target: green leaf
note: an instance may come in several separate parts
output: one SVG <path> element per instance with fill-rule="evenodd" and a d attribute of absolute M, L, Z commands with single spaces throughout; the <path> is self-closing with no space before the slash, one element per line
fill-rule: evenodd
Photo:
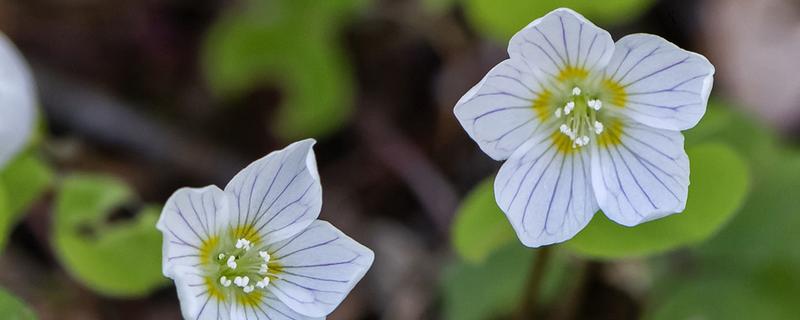
<path fill-rule="evenodd" d="M 43 194 L 52 183 L 54 178 L 54 172 L 46 163 L 39 158 L 35 151 L 31 150 L 23 153 L 10 162 L 0 173 L 0 184 L 6 186 L 9 200 L 8 205 L 10 211 L 13 216 L 12 220 L 15 222 L 27 211 L 32 203 Z"/>
<path fill-rule="evenodd" d="M 22 301 L 4 289 L 0 289 L 0 314 L 4 320 L 35 320 L 37 318 L 33 311 Z"/>
<path fill-rule="evenodd" d="M 568 7 L 580 13 L 599 25 L 624 23 L 637 17 L 652 5 L 653 0 L 606 0 L 602 1 L 592 0 L 510 0 L 506 1 L 486 0 L 463 0 L 467 17 L 478 30 L 485 35 L 502 42 L 508 41 L 513 35 L 531 22 L 553 10 L 562 7 Z"/>
<path fill-rule="evenodd" d="M 741 155 L 748 159 L 751 164 L 760 165 L 765 162 L 774 161 L 779 153 L 779 146 L 775 133 L 765 126 L 757 122 L 754 117 L 737 110 L 745 109 L 714 97 L 709 102 L 707 111 L 702 120 L 697 127 L 684 132 L 686 145 L 691 146 L 708 142 L 723 142 L 735 149 Z"/>
<path fill-rule="evenodd" d="M 65 179 L 55 204 L 54 231 L 53 241 L 57 255 L 68 271 L 78 280 L 91 289 L 103 295 L 120 297 L 144 296 L 167 282 L 161 274 L 161 237 L 155 226 L 161 208 L 151 206 L 145 207 L 131 220 L 116 222 L 108 221 L 114 210 L 134 200 L 134 193 L 123 183 L 107 176 L 85 175 L 74 175 Z"/>
<path fill-rule="evenodd" d="M 515 309 L 524 290 L 528 274 L 534 260 L 533 251 L 525 248 L 518 244 L 512 244 L 496 252 L 484 264 L 476 265 L 465 263 L 457 263 L 446 269 L 443 278 L 444 300 L 444 309 L 445 319 L 460 320 L 478 320 L 490 318 L 494 315 L 508 314 Z"/>
<path fill-rule="evenodd" d="M 597 214 L 589 225 L 574 238 L 564 245 L 581 254 L 598 258 L 617 258 L 650 255 L 701 242 L 715 234 L 737 210 L 747 194 L 748 184 L 748 169 L 745 162 L 735 151 L 723 144 L 714 144 L 710 143 L 688 148 L 690 160 L 691 182 L 686 210 L 682 213 L 673 215 L 630 228 L 613 223 L 601 213 Z"/>
<path fill-rule="evenodd" d="M 274 133 L 283 139 L 292 140 L 304 137 L 325 135 L 338 128 L 348 120 L 352 110 L 354 83 L 351 69 L 343 51 L 338 44 L 338 33 L 347 17 L 364 5 L 365 1 L 357 0 L 333 0 L 320 2 L 313 0 L 279 0 L 275 1 L 249 1 L 242 7 L 229 12 L 213 26 L 206 41 L 204 57 L 204 62 L 207 78 L 212 89 L 220 95 L 227 97 L 237 96 L 267 83 L 278 84 L 284 93 L 281 106 L 271 123 Z"/>
<path fill-rule="evenodd" d="M 467 195 L 457 213 L 452 232 L 452 241 L 455 248 L 462 258 L 471 262 L 482 262 L 493 252 L 509 243 L 516 241 L 516 236 L 504 213 L 498 207 L 495 200 L 493 187 L 494 177 L 490 177 L 479 184 Z"/>
<path fill-rule="evenodd" d="M 11 230 L 14 223 L 14 216 L 9 209 L 9 200 L 7 194 L 8 194 L 4 186 L 5 185 L 0 184 L 0 248 L 4 248 Z"/>
<path fill-rule="evenodd" d="M 496 250 L 483 263 L 475 264 L 461 261 L 453 263 L 445 269 L 442 284 L 444 292 L 444 319 L 470 320 L 492 319 L 512 313 L 521 301 L 535 259 L 539 257 L 536 250 L 527 248 L 518 243 L 512 243 Z M 575 280 L 580 278 L 574 260 L 562 251 L 551 250 L 549 260 L 546 264 L 539 290 L 539 304 L 547 305 L 565 295 L 565 290 L 576 284 Z"/>
<path fill-rule="evenodd" d="M 795 191 L 800 180 L 800 151 L 783 151 L 775 160 L 756 166 L 753 192 L 739 214 L 730 223 L 715 239 L 699 247 L 696 251 L 707 264 L 714 266 L 722 265 L 730 269 L 738 268 L 748 270 L 768 267 L 777 260 L 790 261 L 800 268 L 800 252 L 797 248 L 797 243 L 800 243 L 800 235 L 797 231 L 800 227 L 800 200 Z M 736 261 L 736 264 L 729 264 L 728 261 Z"/>
<path fill-rule="evenodd" d="M 650 320 L 695 319 L 794 319 L 800 310 L 796 303 L 796 296 L 791 299 L 772 290 L 765 290 L 757 283 L 745 277 L 725 277 L 718 276 L 704 278 L 699 281 L 687 281 L 676 286 L 667 294 L 659 299 L 659 302 L 645 318 Z"/>

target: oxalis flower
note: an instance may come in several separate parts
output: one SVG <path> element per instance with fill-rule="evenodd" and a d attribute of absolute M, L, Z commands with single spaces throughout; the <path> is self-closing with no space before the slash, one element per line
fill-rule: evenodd
<path fill-rule="evenodd" d="M 632 226 L 684 210 L 689 186 L 689 166 L 681 132 L 696 125 L 705 112 L 715 69 L 703 56 L 683 50 L 658 36 L 646 34 L 629 35 L 614 43 L 609 33 L 599 28 L 579 14 L 569 9 L 557 9 L 527 26 L 511 38 L 508 50 L 510 58 L 500 63 L 458 101 L 454 111 L 460 123 L 485 153 L 496 160 L 506 160 L 495 179 L 495 194 L 498 205 L 506 214 L 521 241 L 527 246 L 535 247 L 564 241 L 571 238 L 587 225 L 599 208 L 613 221 L 626 226 Z"/>
<path fill-rule="evenodd" d="M 248 166 L 234 177 L 223 191 L 215 186 L 179 189 L 168 200 L 157 224 L 163 235 L 163 273 L 175 281 L 183 315 L 187 319 L 321 319 L 333 311 L 371 266 L 374 258 L 373 252 L 350 238 L 326 222 L 317 220 L 322 204 L 320 183 L 313 151 L 314 140 L 304 140 L 272 153 Z"/>
<path fill-rule="evenodd" d="M 33 128 L 36 110 L 36 98 L 34 82 L 29 67 L 17 49 L 6 36 L 0 33 L 0 168 L 17 154 L 25 145 L 29 139 Z"/>

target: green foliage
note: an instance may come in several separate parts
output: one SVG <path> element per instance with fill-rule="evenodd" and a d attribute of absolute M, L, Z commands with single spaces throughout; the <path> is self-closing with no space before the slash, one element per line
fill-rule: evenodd
<path fill-rule="evenodd" d="M 452 241 L 455 248 L 462 258 L 470 262 L 483 262 L 493 251 L 514 241 L 516 237 L 505 215 L 497 206 L 493 190 L 494 177 L 490 177 L 476 186 L 464 200 L 457 213 L 452 232 Z"/>
<path fill-rule="evenodd" d="M 0 315 L 2 315 L 2 319 L 9 320 L 35 320 L 37 318 L 33 311 L 22 301 L 4 289 L 0 289 Z"/>
<path fill-rule="evenodd" d="M 689 148 L 691 182 L 686 209 L 683 213 L 676 214 L 631 228 L 622 226 L 608 220 L 602 213 L 598 213 L 590 224 L 574 238 L 565 244 L 568 248 L 585 255 L 601 258 L 615 258 L 650 255 L 703 241 L 718 231 L 740 206 L 747 194 L 748 174 L 746 163 L 735 151 L 723 144 L 705 144 Z"/>
<path fill-rule="evenodd" d="M 499 248 L 482 263 L 456 262 L 446 268 L 442 280 L 442 285 L 444 292 L 444 319 L 471 320 L 490 319 L 494 316 L 510 314 L 517 308 L 529 279 L 530 271 L 536 258 L 535 250 L 526 248 L 516 242 Z M 540 289 L 539 304 L 547 304 L 563 296 L 564 291 L 576 280 L 576 267 L 571 259 L 561 251 L 551 252 L 550 260 L 545 268 Z"/>
<path fill-rule="evenodd" d="M 255 0 L 246 2 L 244 6 L 230 11 L 219 20 L 209 33 L 205 46 L 204 63 L 209 84 L 217 94 L 228 97 L 239 95 L 266 82 L 276 83 L 284 90 L 283 102 L 271 123 L 276 135 L 287 140 L 327 134 L 341 126 L 348 118 L 352 111 L 353 95 L 353 76 L 343 51 L 339 46 L 339 32 L 342 28 L 345 18 L 364 5 L 364 0 Z"/>
<path fill-rule="evenodd" d="M 30 206 L 52 183 L 54 175 L 51 169 L 32 152 L 28 151 L 19 155 L 6 165 L 0 173 L 0 248 L 4 247 L 8 235 Z"/>
<path fill-rule="evenodd" d="M 467 17 L 480 32 L 496 40 L 506 42 L 517 32 L 534 20 L 557 8 L 566 7 L 573 9 L 599 25 L 623 23 L 638 16 L 651 6 L 653 0 L 606 0 L 602 1 L 592 0 L 510 0 L 506 1 L 486 0 L 461 0 L 464 4 Z"/>
<path fill-rule="evenodd" d="M 74 277 L 91 289 L 108 296 L 125 297 L 145 295 L 166 282 L 161 273 L 161 236 L 155 228 L 160 208 L 150 206 L 143 209 L 131 220 L 116 222 L 109 221 L 109 217 L 115 210 L 135 199 L 133 192 L 123 183 L 107 176 L 75 175 L 66 178 L 62 184 L 55 204 L 54 231 L 53 240 L 56 253 L 63 264 Z"/>
<path fill-rule="evenodd" d="M 774 159 L 771 165 L 764 165 L 758 172 L 757 184 L 751 198 L 744 206 L 741 213 L 719 236 L 716 241 L 710 242 L 698 249 L 704 259 L 719 263 L 733 259 L 737 261 L 736 266 L 747 269 L 766 268 L 779 261 L 791 262 L 800 268 L 800 252 L 796 248 L 796 244 L 800 242 L 800 235 L 797 231 L 800 227 L 800 199 L 795 191 L 800 180 L 800 152 L 788 152 Z"/>
<path fill-rule="evenodd" d="M 7 195 L 8 193 L 3 184 L 0 184 L 0 247 L 4 247 L 5 243 L 12 228 L 14 221 L 14 216 L 9 208 L 9 200 Z"/>
<path fill-rule="evenodd" d="M 690 273 L 686 269 L 668 270 L 659 276 L 660 280 L 656 287 L 657 294 L 652 301 L 659 302 L 649 306 L 648 319 L 673 319 L 691 317 L 713 319 L 791 319 L 800 313 L 800 307 L 795 302 L 800 293 L 800 277 L 796 272 L 800 267 L 800 253 L 796 245 L 800 240 L 800 233 L 796 232 L 800 226 L 800 200 L 794 191 L 800 178 L 800 152 L 778 144 L 772 133 L 743 116 L 730 112 L 731 107 L 720 101 L 715 101 L 710 111 L 727 120 L 720 126 L 696 136 L 692 135 L 686 137 L 702 141 L 719 140 L 726 141 L 749 159 L 753 178 L 752 192 L 740 211 L 717 236 L 690 251 L 693 267 Z"/>
<path fill-rule="evenodd" d="M 780 147 L 774 133 L 756 121 L 754 117 L 735 110 L 743 109 L 719 99 L 711 99 L 706 113 L 698 126 L 685 132 L 686 144 L 690 146 L 706 142 L 722 142 L 733 148 L 749 160 L 751 166 L 759 166 L 774 160 Z"/>
<path fill-rule="evenodd" d="M 798 311 L 794 300 L 782 299 L 776 296 L 773 291 L 765 290 L 760 284 L 749 279 L 739 279 L 728 277 L 709 277 L 699 281 L 686 282 L 673 294 L 667 297 L 646 319 L 656 320 L 679 319 L 791 319 L 796 317 Z"/>
<path fill-rule="evenodd" d="M 517 244 L 512 244 L 501 249 L 487 259 L 485 263 L 476 265 L 465 263 L 457 263 L 446 269 L 443 277 L 444 301 L 444 311 L 445 319 L 460 320 L 477 320 L 491 318 L 492 315 L 499 315 L 511 313 L 517 305 L 527 282 L 528 271 L 534 262 L 532 251 Z"/>
<path fill-rule="evenodd" d="M 32 151 L 28 151 L 18 156 L 7 165 L 0 174 L 0 184 L 6 185 L 9 201 L 8 206 L 15 220 L 28 209 L 31 204 L 51 185 L 54 179 L 54 173 L 50 167 L 44 162 Z"/>

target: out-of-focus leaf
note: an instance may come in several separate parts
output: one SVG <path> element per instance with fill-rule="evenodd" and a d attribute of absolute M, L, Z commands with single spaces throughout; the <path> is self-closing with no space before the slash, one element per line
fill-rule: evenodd
<path fill-rule="evenodd" d="M 29 207 L 51 184 L 54 178 L 54 173 L 52 169 L 37 156 L 35 152 L 31 150 L 20 155 L 9 163 L 0 174 L 0 184 L 5 186 L 8 197 L 8 207 L 13 217 L 11 220 L 15 222 Z"/>
<path fill-rule="evenodd" d="M 445 319 L 460 320 L 476 320 L 487 319 L 494 315 L 501 315 L 510 313 L 517 305 L 523 292 L 534 258 L 531 250 L 525 248 L 518 244 L 514 244 L 505 247 L 489 257 L 485 263 L 477 265 L 466 263 L 458 263 L 446 269 L 443 280 L 444 296 L 444 309 Z"/>
<path fill-rule="evenodd" d="M 505 42 L 515 33 L 536 19 L 559 7 L 568 7 L 580 13 L 599 25 L 623 23 L 637 17 L 653 4 L 653 0 L 606 0 L 602 1 L 592 0 L 510 0 L 506 1 L 486 0 L 463 0 L 467 17 L 480 32 L 496 40 Z"/>
<path fill-rule="evenodd" d="M 68 271 L 78 280 L 88 287 L 100 294 L 119 297 L 142 296 L 166 283 L 161 273 L 161 237 L 155 227 L 160 209 L 156 207 L 145 207 L 130 221 L 110 222 L 109 217 L 114 211 L 134 199 L 134 193 L 123 183 L 110 177 L 102 176 L 77 175 L 66 178 L 63 182 L 55 205 L 54 230 L 53 241 L 57 255 Z"/>
<path fill-rule="evenodd" d="M 682 213 L 673 215 L 630 228 L 613 223 L 601 213 L 597 214 L 590 224 L 573 239 L 564 245 L 581 254 L 601 258 L 616 258 L 649 255 L 701 242 L 717 232 L 739 208 L 746 195 L 749 180 L 747 165 L 739 155 L 726 145 L 709 143 L 687 149 L 690 159 L 691 182 L 686 210 Z"/>
<path fill-rule="evenodd" d="M 800 252 L 797 248 L 800 238 L 800 199 L 796 192 L 800 178 L 800 151 L 785 151 L 781 156 L 770 162 L 761 164 L 756 172 L 754 191 L 738 215 L 715 239 L 698 248 L 697 252 L 706 263 L 730 269 L 740 268 L 748 270 L 767 267 L 777 260 L 790 261 L 800 268 Z M 736 264 L 727 264 L 726 261 L 736 261 Z"/>
<path fill-rule="evenodd" d="M 37 318 L 33 311 L 22 301 L 4 289 L 0 289 L 0 315 L 2 315 L 2 319 L 9 320 L 35 320 Z"/>
<path fill-rule="evenodd" d="M 457 252 L 466 260 L 472 262 L 483 262 L 492 252 L 516 240 L 516 236 L 505 215 L 497 206 L 493 189 L 494 177 L 490 177 L 479 184 L 467 195 L 458 211 L 452 232 L 452 242 Z"/>
<path fill-rule="evenodd" d="M 509 314 L 515 310 L 522 298 L 535 258 L 535 250 L 526 248 L 516 242 L 497 249 L 482 263 L 457 262 L 446 268 L 443 276 L 444 302 L 444 319 L 471 320 L 492 319 Z M 545 268 L 539 291 L 539 303 L 545 305 L 562 296 L 565 289 L 576 279 L 576 266 L 572 264 L 572 260 L 562 251 L 553 251 Z"/>
<path fill-rule="evenodd" d="M 778 154 L 779 146 L 774 132 L 754 120 L 754 117 L 738 111 L 742 108 L 714 97 L 709 102 L 707 111 L 697 127 L 684 132 L 686 145 L 690 146 L 707 142 L 723 142 L 736 150 L 753 165 L 759 166 L 766 161 L 773 161 Z"/>
<path fill-rule="evenodd" d="M 673 288 L 670 292 L 659 298 L 657 303 L 645 318 L 650 320 L 685 319 L 794 319 L 800 310 L 796 303 L 796 296 L 792 300 L 778 292 L 764 288 L 761 284 L 746 277 L 717 276 L 704 277 L 700 280 L 681 282 L 677 285 L 673 284 Z"/>
<path fill-rule="evenodd" d="M 239 95 L 267 82 L 277 84 L 285 91 L 282 104 L 271 123 L 275 134 L 282 138 L 289 140 L 310 136 L 320 136 L 335 130 L 347 120 L 352 110 L 353 78 L 349 65 L 337 40 L 345 18 L 367 3 L 362 0 L 289 0 L 259 1 L 247 1 L 242 8 L 235 8 L 222 17 L 212 29 L 206 41 L 204 63 L 208 81 L 212 89 L 220 95 L 229 97 Z"/>
<path fill-rule="evenodd" d="M 14 216 L 11 212 L 9 208 L 8 194 L 3 184 L 0 184 L 0 248 L 4 248 L 6 242 L 11 231 L 12 227 L 14 223 Z"/>

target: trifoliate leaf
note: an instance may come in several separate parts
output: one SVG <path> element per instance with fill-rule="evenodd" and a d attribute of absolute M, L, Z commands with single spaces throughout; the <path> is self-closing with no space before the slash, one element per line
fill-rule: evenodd
<path fill-rule="evenodd" d="M 75 175 L 64 179 L 55 205 L 54 230 L 53 240 L 57 255 L 67 270 L 79 281 L 96 292 L 105 295 L 119 297 L 142 296 L 165 284 L 166 280 L 161 273 L 161 236 L 155 228 L 160 209 L 156 207 L 145 207 L 132 220 L 116 222 L 109 221 L 109 217 L 113 212 L 134 199 L 134 194 L 125 184 L 116 179 L 104 176 Z"/>
<path fill-rule="evenodd" d="M 340 127 L 348 118 L 352 111 L 353 93 L 353 75 L 337 38 L 345 17 L 364 5 L 365 1 L 357 0 L 331 0 L 327 1 L 293 0 L 259 1 L 247 1 L 243 7 L 232 10 L 216 23 L 206 40 L 204 64 L 210 87 L 220 95 L 227 97 L 236 96 L 266 83 L 275 84 L 283 90 L 282 104 L 271 122 L 275 134 L 288 141 L 304 137 L 325 135 Z"/>

